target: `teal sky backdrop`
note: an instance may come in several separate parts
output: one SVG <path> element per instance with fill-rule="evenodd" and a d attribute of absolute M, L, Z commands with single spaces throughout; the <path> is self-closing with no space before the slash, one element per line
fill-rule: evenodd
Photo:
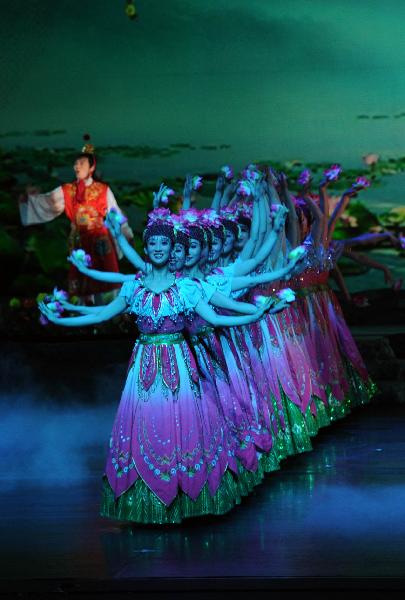
<path fill-rule="evenodd" d="M 30 0 L 1 2 L 0 60 L 1 64 L 0 98 L 1 102 L 0 134 L 13 130 L 29 131 L 42 128 L 67 129 L 67 134 L 40 141 L 44 145 L 80 145 L 83 132 L 90 131 L 95 144 L 140 144 L 163 145 L 180 142 L 195 144 L 229 144 L 231 148 L 216 153 L 204 151 L 185 152 L 172 158 L 135 162 L 146 178 L 155 170 L 182 173 L 191 167 L 198 171 L 215 168 L 226 160 L 238 167 L 249 161 L 267 158 L 340 161 L 344 164 L 359 164 L 362 155 L 370 151 L 395 156 L 405 154 L 405 108 L 405 34 L 405 3 L 401 0 L 338 0 L 330 3 L 323 0 L 135 0 L 139 18 L 131 22 L 124 13 L 125 0 Z M 2 144 L 39 144 L 38 139 L 27 138 L 3 138 Z"/>

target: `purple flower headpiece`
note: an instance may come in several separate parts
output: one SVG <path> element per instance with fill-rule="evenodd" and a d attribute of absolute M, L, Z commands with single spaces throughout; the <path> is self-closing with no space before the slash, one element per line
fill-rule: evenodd
<path fill-rule="evenodd" d="M 237 195 L 246 198 L 250 197 L 253 193 L 253 188 L 251 184 L 248 180 L 240 180 L 237 187 L 236 191 Z"/>
<path fill-rule="evenodd" d="M 171 215 L 170 210 L 167 208 L 156 208 L 148 214 L 147 228 L 148 227 L 152 225 L 159 223 L 168 223 L 170 215 Z"/>

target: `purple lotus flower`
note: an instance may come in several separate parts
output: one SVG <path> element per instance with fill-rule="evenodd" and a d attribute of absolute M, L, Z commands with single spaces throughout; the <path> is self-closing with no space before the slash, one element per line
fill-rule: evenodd
<path fill-rule="evenodd" d="M 363 189 L 369 187 L 371 183 L 370 182 L 366 177 L 361 176 L 359 177 L 358 177 L 352 187 L 360 189 Z"/>
<path fill-rule="evenodd" d="M 333 181 L 337 180 L 342 171 L 342 167 L 338 164 L 334 164 L 328 169 L 324 170 L 324 175 L 328 181 Z"/>
<path fill-rule="evenodd" d="M 297 183 L 302 186 L 306 186 L 311 182 L 312 178 L 312 174 L 310 170 L 311 169 L 304 169 L 299 175 L 297 179 Z"/>
<path fill-rule="evenodd" d="M 192 177 L 192 188 L 194 191 L 198 191 L 202 187 L 203 183 L 203 178 L 200 176 L 197 175 Z"/>
<path fill-rule="evenodd" d="M 221 167 L 221 172 L 228 181 L 232 179 L 234 175 L 234 173 L 232 167 L 228 165 L 223 165 L 225 166 Z"/>
<path fill-rule="evenodd" d="M 405 236 L 402 236 L 400 233 L 399 237 L 398 237 L 401 248 L 405 250 Z"/>
<path fill-rule="evenodd" d="M 91 256 L 88 254 L 82 249 L 76 249 L 72 251 L 70 256 L 74 259 L 78 261 L 83 263 L 85 267 L 91 267 L 92 262 L 91 260 Z"/>
<path fill-rule="evenodd" d="M 289 303 L 295 301 L 295 294 L 292 289 L 288 288 L 284 288 L 276 293 L 277 297 L 282 301 L 285 301 Z"/>

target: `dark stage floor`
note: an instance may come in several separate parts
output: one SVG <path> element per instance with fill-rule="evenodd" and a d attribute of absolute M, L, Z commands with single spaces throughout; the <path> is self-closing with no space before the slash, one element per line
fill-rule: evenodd
<path fill-rule="evenodd" d="M 314 442 L 314 451 L 283 462 L 281 471 L 268 476 L 264 484 L 239 507 L 225 517 L 191 522 L 173 527 L 132 527 L 105 520 L 98 516 L 100 481 L 104 457 L 104 448 L 94 443 L 85 449 L 87 470 L 82 477 L 64 484 L 62 479 L 20 481 L 7 477 L 6 465 L 2 465 L 1 526 L 1 577 L 8 590 L 17 589 L 17 580 L 56 580 L 71 581 L 108 580 L 116 583 L 153 578 L 229 578 L 237 577 L 261 580 L 328 578 L 336 579 L 389 578 L 400 581 L 405 575 L 405 405 L 381 405 L 368 406 L 320 433 Z M 42 464 L 44 470 L 52 468 L 52 456 Z M 69 478 L 69 457 L 64 467 Z"/>

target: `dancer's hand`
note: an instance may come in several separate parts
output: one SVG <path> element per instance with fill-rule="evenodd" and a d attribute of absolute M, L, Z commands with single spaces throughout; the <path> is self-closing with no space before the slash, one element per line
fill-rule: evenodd
<path fill-rule="evenodd" d="M 191 174 L 187 174 L 186 177 L 184 186 L 183 191 L 183 205 L 186 205 L 191 206 L 191 198 L 193 189 L 192 184 L 192 182 L 193 178 Z"/>
<path fill-rule="evenodd" d="M 107 214 L 104 223 L 107 228 L 113 236 L 113 237 L 117 239 L 120 235 L 122 235 L 121 225 L 117 219 L 113 218 L 108 218 L 108 212 Z M 80 270 L 78 266 L 77 268 Z"/>
<path fill-rule="evenodd" d="M 283 229 L 289 211 L 288 210 L 284 205 L 277 205 L 277 210 L 275 213 L 273 224 L 273 229 L 277 232 L 281 231 Z"/>
<path fill-rule="evenodd" d="M 88 274 L 88 269 L 82 260 L 78 259 L 75 255 L 71 255 L 67 257 L 67 261 L 71 263 L 73 266 L 77 268 L 77 270 L 84 274 Z"/>
<path fill-rule="evenodd" d="M 222 174 L 218 176 L 216 182 L 216 192 L 218 192 L 222 194 L 224 192 L 225 188 L 226 181 L 224 176 Z"/>
<path fill-rule="evenodd" d="M 37 304 L 41 313 L 45 316 L 47 320 L 51 322 L 56 323 L 60 320 L 60 317 L 53 311 L 47 306 L 47 304 L 42 301 Z"/>

